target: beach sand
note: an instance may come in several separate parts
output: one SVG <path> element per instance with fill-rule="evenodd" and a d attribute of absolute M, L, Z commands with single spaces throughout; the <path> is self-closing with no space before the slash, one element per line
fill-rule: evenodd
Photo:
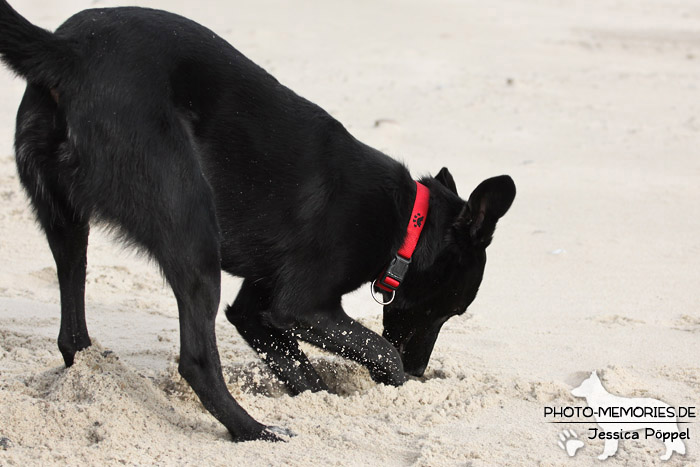
<path fill-rule="evenodd" d="M 513 176 L 519 191 L 512 209 L 498 224 L 480 294 L 464 316 L 453 318 L 444 326 L 425 376 L 397 388 L 373 384 L 363 367 L 306 347 L 332 392 L 290 397 L 220 312 L 216 329 L 225 376 L 232 394 L 261 422 L 290 428 L 297 436 L 284 443 L 232 443 L 225 429 L 208 414 L 176 371 L 178 340 L 176 303 L 153 263 L 116 243 L 107 231 L 94 230 L 90 240 L 86 297 L 88 326 L 95 346 L 77 355 L 75 366 L 65 369 L 55 342 L 59 325 L 59 294 L 53 259 L 17 179 L 12 146 L 15 114 L 25 83 L 2 68 L 0 77 L 0 465 L 473 465 L 596 465 L 604 441 L 587 439 L 590 420 L 553 425 L 544 415 L 545 406 L 587 406 L 569 392 L 595 369 L 611 393 L 629 397 L 654 397 L 675 406 L 700 406 L 700 38 L 700 6 L 695 0 L 611 0 L 592 2 L 556 0 L 507 0 L 492 2 L 437 0 L 246 2 L 128 1 L 177 12 L 207 25 L 297 93 L 324 107 L 361 140 L 406 163 L 416 177 L 449 167 L 464 198 L 484 178 L 505 173 Z M 608 465 L 700 465 L 700 421 L 680 425 L 690 431 L 686 454 L 662 463 L 663 445 L 655 440 L 623 440 Z M 124 5 L 128 2 L 13 0 L 12 5 L 34 23 L 53 29 L 71 14 L 88 7 Z M 380 332 L 381 311 L 364 287 L 344 300 L 346 311 Z M 563 429 L 574 429 L 586 445 L 572 458 L 556 445 Z M 224 278 L 221 307 L 233 301 L 240 281 Z"/>

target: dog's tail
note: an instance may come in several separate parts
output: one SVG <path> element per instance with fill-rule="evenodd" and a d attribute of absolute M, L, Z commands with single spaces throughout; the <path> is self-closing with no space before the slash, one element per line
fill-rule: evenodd
<path fill-rule="evenodd" d="M 77 59 L 77 52 L 68 41 L 58 37 L 51 32 L 34 25 L 18 13 L 4 0 L 0 0 L 0 58 L 16 73 L 30 82 L 52 88 L 58 86 L 71 72 Z"/>

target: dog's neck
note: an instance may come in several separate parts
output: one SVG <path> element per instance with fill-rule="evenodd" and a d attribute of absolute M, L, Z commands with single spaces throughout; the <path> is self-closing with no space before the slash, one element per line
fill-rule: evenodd
<path fill-rule="evenodd" d="M 370 281 L 377 278 L 392 260 L 401 247 L 406 237 L 407 228 L 411 221 L 416 192 L 416 184 L 408 169 L 404 165 L 381 152 L 357 140 L 340 126 L 328 141 L 331 147 L 327 148 L 329 153 L 343 156 L 333 159 L 334 173 L 342 175 L 344 196 L 355 199 L 355 206 L 361 207 L 362 211 L 357 211 L 373 229 L 363 238 L 368 242 L 364 250 L 372 260 L 370 264 L 365 263 L 365 272 L 371 274 L 364 279 Z M 430 190 L 429 211 L 412 259 L 411 268 L 424 269 L 434 262 L 437 247 L 441 246 L 444 240 L 440 233 L 447 215 L 457 215 L 458 210 L 452 214 L 452 207 L 446 208 L 443 201 L 447 189 L 430 176 L 418 180 Z M 440 202 L 436 203 L 434 193 L 439 193 Z M 453 194 L 454 199 L 458 201 L 458 196 Z M 354 182 L 361 179 L 361 183 Z"/>
<path fill-rule="evenodd" d="M 452 223 L 457 216 L 464 202 L 433 178 L 420 178 L 420 182 L 427 186 L 430 191 L 429 211 L 425 221 L 425 226 L 422 232 L 414 253 L 411 267 L 423 270 L 434 264 L 436 257 L 444 247 L 446 241 L 445 228 Z M 411 213 L 408 211 L 407 216 Z"/>

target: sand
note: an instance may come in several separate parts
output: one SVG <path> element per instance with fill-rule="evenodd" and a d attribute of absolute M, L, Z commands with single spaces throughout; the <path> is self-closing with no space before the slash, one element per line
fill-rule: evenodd
<path fill-rule="evenodd" d="M 260 421 L 289 428 L 298 435 L 285 443 L 231 443 L 226 430 L 207 414 L 175 370 L 178 338 L 175 302 L 153 264 L 116 244 L 106 232 L 94 231 L 90 239 L 86 315 L 95 346 L 77 355 L 75 366 L 65 369 L 55 343 L 59 322 L 58 289 L 52 257 L 18 183 L 12 151 L 13 120 L 25 83 L 0 70 L 0 355 L 0 465 L 472 465 L 596 465 L 604 442 L 586 438 L 590 423 L 551 424 L 544 418 L 544 406 L 586 406 L 569 391 L 596 369 L 610 392 L 629 397 L 654 397 L 675 406 L 700 406 L 700 207 L 700 40 L 700 6 L 693 0 L 624 0 L 589 2 L 554 0 L 508 0 L 493 2 L 434 0 L 243 2 L 128 1 L 168 9 L 206 24 L 297 92 L 327 109 L 360 139 L 407 163 L 416 177 L 449 166 L 464 197 L 483 178 L 509 173 L 519 186 L 516 201 L 496 231 L 482 288 L 468 315 L 447 322 L 425 376 L 397 388 L 373 384 L 364 368 L 310 348 L 311 359 L 331 386 L 331 392 L 290 397 L 220 313 L 217 332 L 226 380 L 233 395 Z M 700 465 L 700 422 L 680 425 L 690 431 L 686 454 L 662 463 L 663 444 L 655 440 L 623 441 L 608 465 Z M 53 29 L 72 13 L 91 6 L 114 6 L 128 2 L 74 0 L 63 2 L 15 0 L 11 4 L 37 24 Z M 381 330 L 381 311 L 364 288 L 343 301 L 348 312 L 376 330 Z M 556 445 L 563 428 L 576 430 L 586 445 L 573 458 Z M 222 305 L 233 300 L 240 281 L 231 277 L 224 280 Z"/>

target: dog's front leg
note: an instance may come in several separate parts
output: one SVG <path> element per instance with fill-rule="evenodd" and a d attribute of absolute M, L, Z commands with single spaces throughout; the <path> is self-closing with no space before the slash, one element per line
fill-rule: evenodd
<path fill-rule="evenodd" d="M 259 321 L 252 319 L 243 321 L 237 321 L 235 325 L 238 331 L 246 341 L 261 357 L 277 377 L 288 389 L 292 395 L 297 395 L 307 391 L 316 392 L 329 390 L 327 386 L 311 364 L 290 331 L 273 329 L 265 326 Z"/>
<path fill-rule="evenodd" d="M 208 271 L 198 268 L 182 279 L 169 277 L 178 302 L 180 322 L 180 339 L 181 343 L 179 371 L 191 386 L 206 409 L 227 428 L 236 441 L 257 440 L 279 440 L 277 433 L 287 434 L 291 433 L 276 427 L 267 427 L 253 419 L 237 402 L 228 391 L 223 378 L 215 334 L 215 319 L 219 298 L 219 271 L 215 268 Z"/>
<path fill-rule="evenodd" d="M 394 346 L 381 336 L 366 328 L 348 316 L 340 306 L 333 310 L 314 313 L 300 320 L 301 322 L 294 330 L 294 334 L 298 335 L 301 339 L 319 347 L 355 361 L 366 367 L 375 382 L 397 386 L 403 384 L 406 380 L 400 355 Z"/>
<path fill-rule="evenodd" d="M 206 409 L 226 427 L 235 441 L 258 440 L 280 441 L 278 434 L 292 434 L 280 428 L 266 426 L 258 422 L 241 407 L 228 391 L 223 375 L 215 335 L 215 321 L 220 298 L 221 264 L 220 246 L 218 242 L 218 227 L 215 220 L 213 202 L 208 206 L 200 207 L 200 203 L 208 199 L 206 187 L 196 186 L 190 190 L 197 193 L 196 200 L 179 200 L 183 207 L 164 219 L 176 221 L 170 226 L 161 219 L 157 218 L 151 222 L 161 222 L 165 227 L 153 229 L 161 234 L 153 251 L 177 300 L 180 330 L 180 357 L 178 369 L 183 378 L 188 382 Z M 157 208 L 149 211 L 157 213 Z"/>
<path fill-rule="evenodd" d="M 270 288 L 262 281 L 257 282 L 252 280 L 245 279 L 234 303 L 226 309 L 226 316 L 246 341 L 261 357 L 275 374 L 287 387 L 295 395 L 308 391 L 316 392 L 328 389 L 326 385 L 310 363 L 307 357 L 299 347 L 297 340 L 293 337 L 291 331 L 277 329 L 266 324 L 261 316 L 271 305 Z"/>

